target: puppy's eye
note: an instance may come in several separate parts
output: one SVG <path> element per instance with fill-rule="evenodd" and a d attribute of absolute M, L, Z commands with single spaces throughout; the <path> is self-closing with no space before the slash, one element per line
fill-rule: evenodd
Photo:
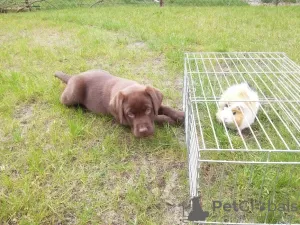
<path fill-rule="evenodd" d="M 236 112 L 233 112 L 233 115 L 236 115 Z"/>
<path fill-rule="evenodd" d="M 133 113 L 129 112 L 127 114 L 128 117 L 133 118 L 135 117 Z"/>
<path fill-rule="evenodd" d="M 224 107 L 227 108 L 228 108 L 228 104 L 225 104 Z"/>
<path fill-rule="evenodd" d="M 149 115 L 151 112 L 152 111 L 151 108 L 147 108 L 147 110 L 145 112 L 146 115 Z"/>

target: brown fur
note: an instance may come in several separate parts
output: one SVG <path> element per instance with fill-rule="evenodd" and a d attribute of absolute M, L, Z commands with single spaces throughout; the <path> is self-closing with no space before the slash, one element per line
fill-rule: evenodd
<path fill-rule="evenodd" d="M 234 116 L 236 122 L 238 126 L 240 126 L 243 120 L 243 114 L 240 108 L 238 107 L 234 108 L 232 110 L 233 114 L 235 112 L 236 114 Z"/>
<path fill-rule="evenodd" d="M 247 92 L 245 91 L 241 92 L 238 94 L 239 99 L 249 99 L 249 96 Z M 256 102 L 245 102 L 246 105 L 250 108 L 254 108 L 256 104 Z"/>
<path fill-rule="evenodd" d="M 81 104 L 94 113 L 111 114 L 120 124 L 129 125 L 131 128 L 133 134 L 137 137 L 145 137 L 154 134 L 154 121 L 160 124 L 165 123 L 173 124 L 177 122 L 182 122 L 184 118 L 184 113 L 162 105 L 163 95 L 159 90 L 153 87 L 141 85 L 134 81 L 129 80 L 113 76 L 107 72 L 100 70 L 92 70 L 73 76 L 69 76 L 61 72 L 56 72 L 56 78 L 57 77 L 67 84 L 66 87 L 61 96 L 61 102 L 68 106 Z"/>

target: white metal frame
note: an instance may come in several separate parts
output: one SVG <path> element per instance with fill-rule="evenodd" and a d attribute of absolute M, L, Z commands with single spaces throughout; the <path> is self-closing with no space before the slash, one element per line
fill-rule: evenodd
<path fill-rule="evenodd" d="M 255 172 L 254 166 L 266 166 L 266 172 L 263 176 L 258 198 L 262 197 L 264 182 L 268 178 L 266 174 L 276 167 L 272 189 L 275 194 L 277 185 L 275 177 L 281 176 L 279 166 L 284 169 L 290 166 L 300 167 L 300 67 L 287 57 L 286 53 L 276 52 L 233 52 L 227 53 L 209 52 L 201 53 L 186 53 L 184 64 L 184 78 L 183 105 L 185 113 L 185 130 L 189 161 L 190 197 L 202 195 L 205 187 L 200 181 L 206 177 L 201 172 L 202 167 L 209 164 L 249 166 Z M 223 125 L 218 124 L 215 117 L 215 113 L 220 96 L 229 86 L 246 81 L 256 90 L 260 98 L 261 106 L 254 127 L 250 126 L 248 135 L 251 139 L 234 133 Z M 269 213 L 265 213 L 265 221 L 257 220 L 253 214 L 251 219 L 238 220 L 232 217 L 226 224 L 253 224 L 268 223 Z M 300 222 L 289 217 L 276 222 L 285 223 Z M 242 154 L 241 159 L 234 159 L 229 154 Z M 209 221 L 200 223 L 222 224 L 223 221 Z M 219 154 L 227 154 L 230 158 L 215 156 Z M 225 166 L 219 172 L 224 174 L 226 170 Z M 291 167 L 289 176 L 295 176 Z M 235 135 L 240 139 L 237 145 Z M 284 154 L 286 157 L 280 158 L 279 154 Z M 262 157 L 252 157 L 255 154 Z"/>

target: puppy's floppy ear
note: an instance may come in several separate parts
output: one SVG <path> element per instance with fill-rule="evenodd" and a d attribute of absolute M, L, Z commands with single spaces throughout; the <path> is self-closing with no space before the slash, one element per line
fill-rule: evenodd
<path fill-rule="evenodd" d="M 111 100 L 109 104 L 109 107 L 112 114 L 120 123 L 120 124 L 124 124 L 126 120 L 124 113 L 123 107 L 123 103 L 125 96 L 120 90 Z"/>
<path fill-rule="evenodd" d="M 152 102 L 152 104 L 154 108 L 155 115 L 158 115 L 158 111 L 162 103 L 163 97 L 162 93 L 157 89 L 153 87 L 149 86 L 146 86 L 146 87 L 145 91 L 150 95 Z"/>

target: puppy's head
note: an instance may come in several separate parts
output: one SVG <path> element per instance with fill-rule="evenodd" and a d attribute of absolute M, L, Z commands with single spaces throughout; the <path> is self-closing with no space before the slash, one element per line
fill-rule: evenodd
<path fill-rule="evenodd" d="M 118 119 L 121 124 L 129 125 L 131 128 L 133 134 L 137 137 L 146 137 L 152 135 L 154 132 L 154 119 L 157 114 L 158 116 L 158 111 L 161 105 L 163 96 L 160 91 L 152 87 L 148 86 L 137 85 L 133 85 L 124 89 L 116 94 L 111 101 L 110 104 L 111 111 L 115 118 Z"/>

